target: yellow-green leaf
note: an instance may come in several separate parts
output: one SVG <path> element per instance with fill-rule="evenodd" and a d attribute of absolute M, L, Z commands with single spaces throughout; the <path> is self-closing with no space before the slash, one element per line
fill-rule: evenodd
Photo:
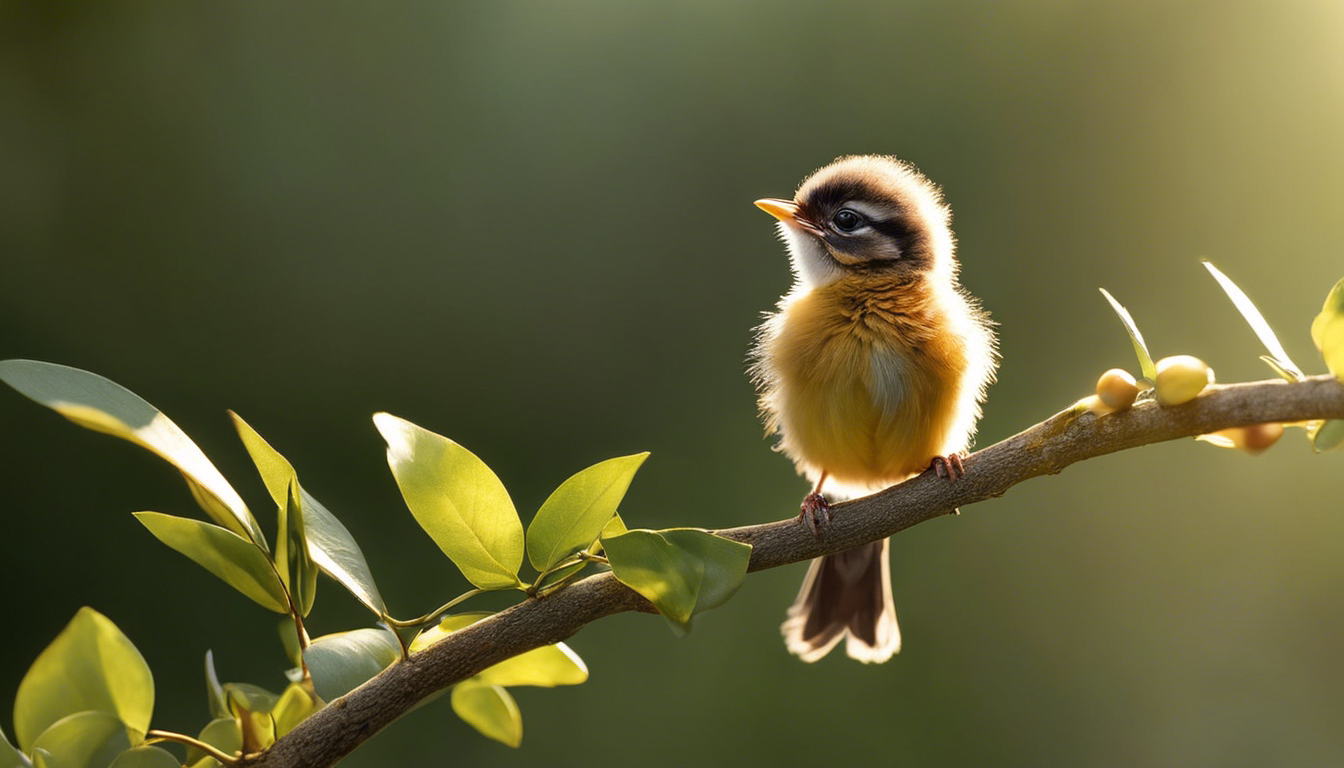
<path fill-rule="evenodd" d="M 580 684 L 588 680 L 588 670 L 584 662 L 569 646 L 562 642 L 533 649 L 487 668 L 474 678 L 482 683 L 500 686 L 526 686 L 549 687 Z"/>
<path fill-rule="evenodd" d="M 229 713 L 227 698 L 220 683 L 214 663 L 212 650 L 207 650 L 205 657 L 205 669 L 208 703 L 211 715 L 215 718 L 227 717 Z"/>
<path fill-rule="evenodd" d="M 636 529 L 601 539 L 614 574 L 623 583 L 650 600 L 659 611 L 674 624 L 685 630 L 694 614 L 721 604 L 733 594 L 744 579 L 751 549 L 749 545 L 729 540 L 699 529 L 677 528 L 658 531 Z"/>
<path fill-rule="evenodd" d="M 521 714 L 512 696 L 502 687 L 469 681 L 458 684 L 452 689 L 451 704 L 454 711 L 458 716 L 485 736 L 515 748 L 521 744 L 522 734 Z"/>
<path fill-rule="evenodd" d="M 239 752 L 242 747 L 242 734 L 239 721 L 230 715 L 225 717 L 218 717 L 207 724 L 197 736 L 198 740 L 213 747 L 224 754 L 231 755 Z M 187 765 L 194 765 L 200 762 L 214 760 L 205 752 L 193 746 L 187 749 Z"/>
<path fill-rule="evenodd" d="M 310 672 L 316 693 L 325 701 L 331 702 L 364 683 L 400 658 L 401 646 L 391 631 L 381 628 L 365 628 L 323 636 L 314 640 L 304 651 L 304 658 Z"/>
<path fill-rule="evenodd" d="M 1143 377 L 1152 382 L 1156 380 L 1156 368 L 1143 337 L 1129 312 L 1108 292 L 1103 288 L 1099 289 L 1120 319 L 1130 337 L 1138 359 Z"/>
<path fill-rule="evenodd" d="M 282 694 L 272 711 L 277 737 L 282 737 L 322 706 L 317 697 L 310 683 L 297 682 L 290 684 Z"/>
<path fill-rule="evenodd" d="M 289 613 L 289 605 L 284 588 L 268 556 L 247 540 L 227 529 L 194 519 L 177 517 L 154 512 L 138 512 L 133 515 L 160 541 L 192 560 L 265 608 L 280 613 Z"/>
<path fill-rule="evenodd" d="M 266 541 L 255 519 L 242 500 L 196 444 L 174 423 L 142 398 L 106 378 L 77 368 L 31 360 L 0 360 L 0 379 L 24 395 L 86 428 L 122 438 L 149 450 L 175 466 L 183 475 L 195 499 L 215 521 L 266 549 Z"/>
<path fill-rule="evenodd" d="M 80 609 L 68 625 L 35 660 L 20 684 L 14 706 L 15 735 L 21 750 L 30 753 L 39 736 L 57 721 L 72 714 L 92 710 L 108 713 L 132 730 L 142 734 L 148 730 L 154 701 L 154 684 L 149 668 L 131 641 L 106 617 L 90 608 Z"/>
<path fill-rule="evenodd" d="M 419 633 L 409 646 L 410 652 L 416 652 L 424 649 L 442 640 L 452 633 L 492 615 L 490 611 L 475 611 L 443 616 L 438 624 Z"/>
<path fill-rule="evenodd" d="M 90 710 L 72 714 L 57 721 L 39 735 L 33 745 L 35 750 L 43 750 L 49 754 L 48 763 L 59 768 L 102 768 L 110 765 L 117 756 L 132 746 L 126 727 L 116 716 L 107 712 Z"/>
<path fill-rule="evenodd" d="M 157 746 L 148 745 L 134 748 L 120 754 L 108 768 L 181 768 L 181 764 L 173 754 Z"/>
<path fill-rule="evenodd" d="M 1344 278 L 1335 284 L 1325 300 L 1322 310 L 1313 321 L 1311 328 L 1311 335 L 1315 344 L 1322 354 L 1330 373 L 1344 381 Z"/>
<path fill-rule="evenodd" d="M 501 482 L 482 460 L 453 441 L 388 413 L 375 414 L 374 422 L 388 445 L 388 463 L 413 517 L 474 586 L 484 589 L 503 589 L 522 586 L 517 576 L 522 561 L 524 545 L 523 530 L 512 501 Z"/>
<path fill-rule="evenodd" d="M 281 575 L 290 574 L 288 586 L 292 597 L 299 610 L 301 616 L 308 616 L 315 600 L 316 580 L 319 569 L 310 555 L 304 523 L 305 516 L 300 498 L 301 494 L 296 477 L 290 483 L 283 515 L 279 518 L 276 562 L 281 564 Z M 282 554 L 279 541 L 286 543 Z"/>
<path fill-rule="evenodd" d="M 574 553 L 591 545 L 615 514 L 636 472 L 648 456 L 647 452 L 604 461 L 580 471 L 563 482 L 544 502 L 527 530 L 527 551 L 530 562 L 537 571 L 544 572 Z"/>
<path fill-rule="evenodd" d="M 25 764 L 25 760 L 23 756 L 10 742 L 8 738 L 5 734 L 4 729 L 0 727 L 0 768 L 24 768 Z"/>

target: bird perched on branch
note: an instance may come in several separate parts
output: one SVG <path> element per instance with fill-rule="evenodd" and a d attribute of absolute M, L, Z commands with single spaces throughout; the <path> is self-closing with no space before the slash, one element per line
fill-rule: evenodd
<path fill-rule="evenodd" d="M 768 432 L 780 434 L 778 447 L 815 486 L 801 505 L 800 519 L 820 536 L 829 518 L 829 500 L 855 497 L 895 484 L 932 466 L 951 481 L 964 472 L 961 461 L 974 433 L 982 401 L 997 364 L 995 340 L 987 316 L 959 284 L 949 214 L 938 188 L 910 164 L 888 156 L 851 156 L 838 159 L 805 179 L 792 200 L 762 199 L 755 204 L 776 218 L 791 260 L 796 282 L 758 331 L 752 370 Z M 899 650 L 901 642 L 890 587 L 887 539 L 814 560 L 782 630 L 789 651 L 810 662 L 823 657 L 848 635 L 847 655 L 863 662 L 884 662 Z"/>

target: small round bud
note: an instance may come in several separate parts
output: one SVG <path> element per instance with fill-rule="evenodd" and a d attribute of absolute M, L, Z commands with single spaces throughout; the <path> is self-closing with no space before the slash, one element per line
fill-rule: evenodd
<path fill-rule="evenodd" d="M 1156 374 L 1154 385 L 1157 400 L 1161 405 L 1170 406 L 1182 404 L 1192 400 L 1210 384 L 1214 381 L 1214 374 L 1207 364 L 1197 358 L 1187 355 L 1177 355 L 1160 359 L 1156 364 Z"/>
<path fill-rule="evenodd" d="M 1200 436 L 1199 439 L 1219 447 L 1239 449 L 1251 455 L 1257 455 L 1273 445 L 1282 435 L 1284 431 L 1283 425 L 1278 423 L 1267 423 L 1226 429 Z"/>
<path fill-rule="evenodd" d="M 1096 394 L 1102 404 L 1111 409 L 1116 410 L 1127 408 L 1132 405 L 1138 394 L 1139 390 L 1135 380 L 1129 373 L 1121 369 L 1111 369 L 1102 374 L 1097 383 Z"/>

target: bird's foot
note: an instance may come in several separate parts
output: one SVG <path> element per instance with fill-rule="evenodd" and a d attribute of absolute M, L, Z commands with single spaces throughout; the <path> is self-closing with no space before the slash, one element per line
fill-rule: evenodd
<path fill-rule="evenodd" d="M 953 453 L 946 456 L 934 456 L 931 462 L 931 466 L 939 477 L 943 477 L 954 482 L 960 477 L 966 475 L 963 463 L 963 454 Z"/>
<path fill-rule="evenodd" d="M 813 492 L 804 498 L 800 506 L 800 513 L 798 519 L 806 524 L 816 538 L 820 538 L 821 530 L 830 522 L 830 503 L 819 493 Z"/>

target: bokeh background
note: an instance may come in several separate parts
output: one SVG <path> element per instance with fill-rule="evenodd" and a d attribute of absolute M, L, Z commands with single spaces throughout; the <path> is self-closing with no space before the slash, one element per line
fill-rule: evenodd
<path fill-rule="evenodd" d="M 630 2 L 565 0 L 547 3 L 8 3 L 0 11 L 0 357 L 32 357 L 92 369 L 136 391 L 176 419 L 268 519 L 264 493 L 224 414 L 235 408 L 296 464 L 306 484 L 355 533 L 394 612 L 411 616 L 463 590 L 466 584 L 405 512 L 368 416 L 385 409 L 458 439 L 497 469 L 526 517 L 571 472 L 605 457 L 652 450 L 622 510 L 631 525 L 723 527 L 788 517 L 807 488 L 762 436 L 744 363 L 753 327 L 790 283 L 785 257 L 754 198 L 789 194 L 805 174 L 843 152 L 899 153 L 943 185 L 954 213 L 965 282 L 999 321 L 1004 361 L 981 426 L 981 445 L 1007 437 L 1086 395 L 1102 369 L 1135 366 L 1127 337 L 1095 289 L 1104 285 L 1131 308 L 1156 354 L 1196 353 L 1226 381 L 1268 378 L 1257 343 L 1197 260 L 1210 257 L 1253 296 L 1303 368 L 1324 371 L 1306 328 L 1344 263 L 1344 4 L 1321 2 Z M 1296 432 L 1259 459 L 1185 440 L 1091 461 L 896 537 L 893 568 L 906 648 L 891 664 L 866 668 L 835 655 L 809 667 L 786 655 L 776 630 L 805 567 L 762 572 L 679 641 L 655 617 L 623 615 L 589 626 L 570 641 L 593 671 L 580 688 L 518 691 L 526 737 L 517 752 L 478 737 L 441 702 L 414 712 L 347 759 L 348 766 L 429 765 L 1323 765 L 1344 763 L 1344 577 L 1340 455 L 1317 456 Z M 201 656 L 213 648 L 222 677 L 280 689 L 284 664 L 272 617 L 151 538 L 128 514 L 143 509 L 197 515 L 175 471 L 133 446 L 79 429 L 6 389 L 0 392 L 0 514 L 3 524 L 0 722 L 9 730 L 12 695 L 29 663 L 84 603 L 108 614 L 139 645 L 160 684 L 155 726 L 194 733 L 207 720 Z M 325 579 L 311 623 L 317 634 L 368 624 L 362 609 Z"/>

